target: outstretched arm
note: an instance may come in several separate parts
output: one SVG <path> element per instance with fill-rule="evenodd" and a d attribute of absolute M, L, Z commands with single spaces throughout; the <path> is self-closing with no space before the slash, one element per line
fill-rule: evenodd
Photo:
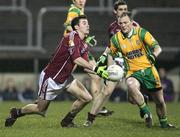
<path fill-rule="evenodd" d="M 86 68 L 92 70 L 94 70 L 92 69 L 96 66 L 93 66 L 86 61 L 86 60 L 81 57 L 78 57 L 78 58 L 74 60 L 74 63 L 78 65 L 84 67 L 82 68 Z"/>
<path fill-rule="evenodd" d="M 101 67 L 95 66 L 94 66 L 90 64 L 85 60 L 81 57 L 78 57 L 78 58 L 74 60 L 74 63 L 80 66 L 84 67 L 85 71 L 88 72 L 93 73 L 91 74 L 96 74 L 105 79 L 108 79 L 108 72 L 105 70 L 106 66 Z"/>

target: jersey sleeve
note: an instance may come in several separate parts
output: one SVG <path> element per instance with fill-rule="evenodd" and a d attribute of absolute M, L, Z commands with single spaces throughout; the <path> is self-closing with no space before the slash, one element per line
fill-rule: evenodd
<path fill-rule="evenodd" d="M 89 59 L 88 56 L 88 52 L 86 51 L 82 56 L 82 58 L 86 60 L 88 63 Z"/>
<path fill-rule="evenodd" d="M 111 24 L 108 29 L 108 34 L 110 40 L 113 35 L 111 32 Z"/>
<path fill-rule="evenodd" d="M 117 48 L 115 37 L 115 34 L 110 40 L 110 48 L 109 46 L 111 54 L 114 55 L 115 55 L 118 49 Z"/>
<path fill-rule="evenodd" d="M 80 38 L 77 36 L 78 35 L 74 33 L 76 32 L 71 32 L 69 38 L 69 43 L 68 50 L 72 61 L 73 61 L 82 55 L 80 55 L 79 40 Z"/>
<path fill-rule="evenodd" d="M 142 40 L 146 45 L 147 46 L 149 46 L 151 48 L 155 48 L 156 46 L 160 46 L 159 45 L 157 41 L 150 33 L 151 32 L 146 31 L 145 29 L 141 28 L 140 32 L 140 36 Z"/>

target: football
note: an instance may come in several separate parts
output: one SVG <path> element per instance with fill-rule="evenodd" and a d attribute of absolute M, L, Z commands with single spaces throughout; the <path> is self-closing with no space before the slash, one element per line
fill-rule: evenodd
<path fill-rule="evenodd" d="M 122 79 L 124 76 L 124 72 L 123 68 L 118 65 L 117 65 L 113 64 L 115 65 L 110 65 L 107 69 L 107 71 L 109 75 L 109 80 L 115 82 L 122 80 Z"/>

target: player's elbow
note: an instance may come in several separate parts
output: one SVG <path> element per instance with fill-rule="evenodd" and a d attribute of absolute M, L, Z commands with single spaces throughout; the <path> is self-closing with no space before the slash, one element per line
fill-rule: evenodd
<path fill-rule="evenodd" d="M 159 55 L 162 51 L 162 49 L 159 45 Z"/>
<path fill-rule="evenodd" d="M 158 46 L 154 49 L 154 53 L 156 57 L 160 55 L 159 54 L 162 52 L 162 48 L 159 46 Z"/>

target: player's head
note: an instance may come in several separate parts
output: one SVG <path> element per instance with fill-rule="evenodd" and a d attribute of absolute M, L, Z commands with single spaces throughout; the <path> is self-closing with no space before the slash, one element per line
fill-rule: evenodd
<path fill-rule="evenodd" d="M 114 4 L 113 8 L 114 6 L 114 12 L 117 17 L 122 16 L 120 15 L 124 12 L 128 12 L 128 8 L 127 3 L 123 0 L 117 0 Z"/>
<path fill-rule="evenodd" d="M 87 0 L 72 0 L 75 6 L 81 9 L 85 7 L 86 1 Z"/>
<path fill-rule="evenodd" d="M 89 26 L 87 18 L 85 15 L 81 15 L 79 16 L 74 18 L 71 22 L 71 26 L 73 30 L 81 33 L 86 35 L 89 34 Z"/>
<path fill-rule="evenodd" d="M 130 15 L 128 15 L 130 14 L 125 12 L 123 13 L 122 14 L 119 18 L 118 16 L 118 23 L 120 27 L 122 32 L 126 34 L 127 34 L 131 31 L 133 27 L 132 23 L 132 19 Z"/>

